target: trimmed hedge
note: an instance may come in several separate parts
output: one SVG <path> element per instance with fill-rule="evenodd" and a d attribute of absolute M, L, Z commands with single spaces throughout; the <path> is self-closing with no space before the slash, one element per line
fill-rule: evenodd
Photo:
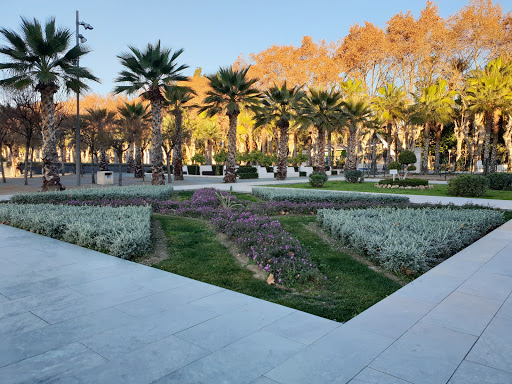
<path fill-rule="evenodd" d="M 487 176 L 487 178 L 489 182 L 489 188 L 492 190 L 512 190 L 512 173 L 501 172 L 499 173 L 492 173 Z"/>
<path fill-rule="evenodd" d="M 307 202 L 339 202 L 343 203 L 350 202 L 374 202 L 386 204 L 387 203 L 405 203 L 409 202 L 409 198 L 405 196 L 390 195 L 384 194 L 373 194 L 357 192 L 344 192 L 321 190 L 295 189 L 291 188 L 263 187 L 252 187 L 252 194 L 265 200 L 276 201 Z"/>
<path fill-rule="evenodd" d="M 404 272 L 408 274 L 419 274 L 423 273 L 478 239 L 488 231 L 504 222 L 504 217 L 502 212 L 486 209 L 425 208 L 421 209 L 407 208 L 398 209 L 394 208 L 371 208 L 367 209 L 339 210 L 328 209 L 318 211 L 318 219 L 322 226 L 330 232 L 333 237 L 339 240 L 345 245 L 362 251 L 385 268 L 394 272 Z"/>
<path fill-rule="evenodd" d="M 200 175 L 200 166 L 198 165 L 187 165 L 188 176 L 189 175 Z"/>
<path fill-rule="evenodd" d="M 392 185 L 405 186 L 403 187 L 410 186 L 428 186 L 429 182 L 428 180 L 422 179 L 407 179 L 403 180 L 395 179 L 393 182 L 393 179 L 386 179 L 378 181 L 378 184 L 383 185 Z"/>
<path fill-rule="evenodd" d="M 257 167 L 248 166 L 240 166 L 237 170 L 237 175 L 238 175 L 240 179 L 257 179 L 258 177 Z"/>
<path fill-rule="evenodd" d="M 309 177 L 309 182 L 312 187 L 319 188 L 323 186 L 328 179 L 328 176 L 324 173 L 319 173 L 315 171 Z"/>
<path fill-rule="evenodd" d="M 448 188 L 447 193 L 452 196 L 473 197 L 479 197 L 484 195 L 486 191 L 489 182 L 487 178 L 483 176 L 479 175 L 467 174 L 459 175 L 455 178 L 450 180 L 448 183 Z"/>
<path fill-rule="evenodd" d="M 362 171 L 358 170 L 348 170 L 344 172 L 344 177 L 347 182 L 354 183 L 362 183 L 364 180 L 364 175 Z"/>
<path fill-rule="evenodd" d="M 78 200 L 76 201 L 91 200 L 138 198 L 149 198 L 163 200 L 171 197 L 173 190 L 172 186 L 131 186 L 123 187 L 115 186 L 117 187 L 97 188 L 87 188 L 39 193 L 25 193 L 13 195 L 10 200 L 12 203 L 27 204 L 53 203 L 61 201 Z"/>
<path fill-rule="evenodd" d="M 74 206 L 46 204 L 15 204 L 9 203 L 0 205 L 0 222 L 85 247 L 89 248 L 115 256 L 127 259 L 144 254 L 151 247 L 151 226 L 150 221 L 152 208 L 148 206 L 135 206 L 114 208 L 109 207 Z"/>

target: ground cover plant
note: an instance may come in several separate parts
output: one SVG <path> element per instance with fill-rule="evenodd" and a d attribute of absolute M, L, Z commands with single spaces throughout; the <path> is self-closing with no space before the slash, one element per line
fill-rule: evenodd
<path fill-rule="evenodd" d="M 487 232 L 504 223 L 504 215 L 500 211 L 485 209 L 424 208 L 420 209 L 412 208 L 399 209 L 393 208 L 371 208 L 367 209 L 341 210 L 319 210 L 317 217 L 322 226 L 344 245 L 361 251 L 390 271 L 415 275 L 422 274 L 452 255 L 478 239 Z"/>
<path fill-rule="evenodd" d="M 367 192 L 385 194 L 417 195 L 434 196 L 450 196 L 448 193 L 448 185 L 444 184 L 436 184 L 434 188 L 422 190 L 416 189 L 400 189 L 398 193 L 395 189 L 378 188 L 374 186 L 374 182 L 352 183 L 348 183 L 344 181 L 327 181 L 321 190 L 332 191 L 357 192 Z M 486 199 L 512 200 L 512 191 L 502 190 L 492 190 L 488 189 L 483 196 L 479 196 L 479 198 Z M 281 186 L 271 186 L 274 188 L 312 189 L 308 183 L 298 183 L 296 184 L 288 184 Z"/>
<path fill-rule="evenodd" d="M 108 207 L 74 206 L 46 204 L 15 204 L 9 203 L 0 205 L 0 222 L 40 234 L 127 259 L 144 254 L 151 246 L 151 206 L 135 206 L 114 208 Z"/>
<path fill-rule="evenodd" d="M 161 200 L 171 198 L 173 191 L 172 186 L 129 186 L 119 187 L 100 188 L 88 188 L 74 189 L 63 191 L 57 191 L 41 193 L 25 193 L 13 195 L 10 201 L 13 203 L 28 204 L 53 203 L 64 201 L 104 200 L 111 199 L 135 199 L 148 198 Z"/>

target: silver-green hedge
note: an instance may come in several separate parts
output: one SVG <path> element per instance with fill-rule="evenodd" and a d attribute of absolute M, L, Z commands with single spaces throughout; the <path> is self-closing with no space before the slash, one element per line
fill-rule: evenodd
<path fill-rule="evenodd" d="M 150 185 L 146 186 L 138 186 L 94 188 L 70 189 L 71 190 L 49 192 L 35 193 L 28 193 L 16 194 L 11 197 L 10 201 L 14 203 L 27 204 L 53 203 L 66 200 L 79 200 L 77 201 L 90 200 L 117 199 L 130 198 L 150 198 L 162 200 L 169 198 L 173 192 L 172 186 L 157 186 Z"/>
<path fill-rule="evenodd" d="M 151 247 L 151 228 L 150 221 L 152 208 L 148 206 L 111 207 L 79 206 L 44 204 L 15 204 L 9 203 L 0 205 L 0 223 L 5 223 L 12 226 L 28 230 L 68 242 L 126 259 L 143 254 Z"/>
<path fill-rule="evenodd" d="M 368 209 L 340 210 L 330 210 L 324 209 L 318 211 L 318 219 L 322 226 L 331 233 L 334 238 L 338 239 L 346 246 L 362 251 L 385 268 L 395 272 L 408 270 L 415 274 L 425 272 L 468 245 L 475 241 L 492 228 L 504 223 L 504 217 L 502 212 L 486 209 L 473 209 L 427 208 L 421 209 L 405 208 L 401 209 L 393 208 L 370 208 Z"/>
<path fill-rule="evenodd" d="M 372 194 L 356 192 L 343 192 L 323 190 L 296 189 L 290 188 L 256 187 L 252 187 L 252 194 L 265 200 L 277 201 L 281 201 L 285 200 L 295 202 L 317 202 L 321 201 L 332 202 L 352 202 L 356 201 L 363 202 L 402 203 L 409 203 L 409 198 L 404 196 L 377 194 Z"/>

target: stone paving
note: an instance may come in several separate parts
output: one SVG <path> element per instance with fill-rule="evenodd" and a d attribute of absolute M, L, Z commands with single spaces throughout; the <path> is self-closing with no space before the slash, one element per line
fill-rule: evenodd
<path fill-rule="evenodd" d="M 273 384 L 328 383 L 465 383 L 512 383 L 512 220 L 343 325 L 338 323 L 231 291 L 0 224 L 0 383 L 234 383 Z"/>

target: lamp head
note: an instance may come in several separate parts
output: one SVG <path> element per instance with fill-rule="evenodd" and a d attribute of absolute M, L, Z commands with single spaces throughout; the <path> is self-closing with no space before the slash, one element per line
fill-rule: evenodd
<path fill-rule="evenodd" d="M 80 41 L 80 43 L 84 44 L 83 43 L 87 42 L 87 39 L 81 34 L 79 34 L 78 37 Z"/>
<path fill-rule="evenodd" d="M 78 23 L 83 26 L 86 30 L 93 30 L 93 28 L 90 24 L 83 22 Z"/>

